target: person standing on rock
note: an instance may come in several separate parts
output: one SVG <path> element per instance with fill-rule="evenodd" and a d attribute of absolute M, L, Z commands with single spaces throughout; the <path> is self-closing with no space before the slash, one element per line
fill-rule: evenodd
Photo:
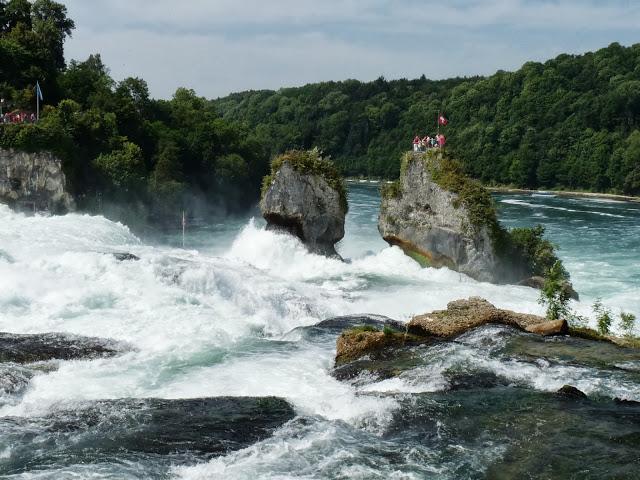
<path fill-rule="evenodd" d="M 414 152 L 418 152 L 419 151 L 420 143 L 420 139 L 419 135 L 417 135 L 414 137 L 413 144 L 413 148 Z"/>

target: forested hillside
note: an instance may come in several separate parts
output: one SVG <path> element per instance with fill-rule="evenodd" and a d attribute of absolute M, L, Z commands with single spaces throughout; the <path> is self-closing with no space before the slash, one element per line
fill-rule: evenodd
<path fill-rule="evenodd" d="M 444 111 L 450 122 L 443 130 L 448 139 L 447 147 L 460 158 L 471 175 L 485 182 L 531 188 L 567 188 L 640 194 L 640 44 L 625 48 L 615 43 L 605 49 L 579 56 L 563 55 L 544 63 L 528 63 L 515 72 L 499 72 L 491 77 L 432 81 L 426 79 L 386 81 L 382 78 L 368 84 L 356 81 L 328 82 L 272 91 L 244 92 L 216 100 L 214 104 L 225 119 L 244 121 L 274 153 L 293 147 L 306 148 L 317 146 L 332 156 L 347 175 L 397 177 L 401 152 L 410 149 L 413 135 L 434 134 L 438 111 Z"/>
<path fill-rule="evenodd" d="M 0 147 L 31 151 L 51 150 L 62 158 L 71 189 L 82 208 L 93 209 L 108 201 L 139 205 L 157 217 L 166 217 L 200 205 L 223 207 L 224 211 L 242 210 L 257 201 L 261 179 L 268 171 L 269 158 L 292 148 L 319 148 L 332 157 L 345 174 L 397 178 L 401 153 L 411 148 L 413 135 L 434 134 L 437 113 L 443 111 L 451 122 L 443 130 L 448 139 L 447 148 L 460 158 L 469 174 L 485 182 L 533 188 L 567 188 L 640 194 L 640 44 L 625 48 L 615 43 L 597 52 L 579 56 L 562 55 L 545 63 L 528 63 L 515 73 L 499 72 L 490 77 L 459 78 L 437 81 L 425 79 L 327 82 L 280 90 L 243 92 L 209 102 L 190 90 L 178 89 L 171 100 L 150 99 L 146 81 L 136 77 L 114 82 L 98 53 L 83 61 L 65 62 L 64 43 L 75 27 L 64 6 L 51 0 L 0 0 L 0 95 L 4 112 L 19 112 L 28 121 L 0 121 Z M 36 81 L 45 95 L 40 121 L 30 120 L 36 109 Z"/>
<path fill-rule="evenodd" d="M 66 7 L 50 0 L 0 0 L 0 97 L 4 99 L 3 112 L 26 112 L 27 121 L 0 122 L 0 147 L 31 151 L 51 150 L 62 158 L 70 186 L 81 207 L 98 209 L 107 202 L 141 206 L 140 213 L 150 212 L 157 217 L 179 215 L 182 208 L 193 210 L 197 205 L 221 208 L 225 211 L 241 210 L 257 201 L 262 177 L 268 170 L 269 156 L 266 145 L 258 141 L 250 130 L 220 117 L 210 103 L 190 90 L 178 89 L 170 101 L 150 99 L 146 82 L 138 78 L 128 78 L 118 82 L 113 80 L 99 55 L 92 55 L 86 61 L 65 63 L 63 51 L 64 42 L 74 28 L 74 22 L 67 17 Z M 36 109 L 35 87 L 37 80 L 42 88 L 45 105 L 39 122 L 31 121 L 31 115 Z"/>

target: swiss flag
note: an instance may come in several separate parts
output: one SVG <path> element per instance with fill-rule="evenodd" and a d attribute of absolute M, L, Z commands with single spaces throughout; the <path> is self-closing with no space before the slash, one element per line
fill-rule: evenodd
<path fill-rule="evenodd" d="M 448 121 L 444 115 L 440 114 L 438 120 L 439 125 L 441 125 L 446 126 L 448 123 Z"/>

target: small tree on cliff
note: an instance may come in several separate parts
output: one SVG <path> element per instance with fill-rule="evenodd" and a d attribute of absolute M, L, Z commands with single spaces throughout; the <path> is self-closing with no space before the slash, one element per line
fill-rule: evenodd
<path fill-rule="evenodd" d="M 540 296 L 539 303 L 547 306 L 546 317 L 550 320 L 557 320 L 568 317 L 570 313 L 568 305 L 570 298 L 568 291 L 565 287 L 566 276 L 566 272 L 561 262 L 557 260 L 548 271 L 545 277 L 545 281 Z"/>

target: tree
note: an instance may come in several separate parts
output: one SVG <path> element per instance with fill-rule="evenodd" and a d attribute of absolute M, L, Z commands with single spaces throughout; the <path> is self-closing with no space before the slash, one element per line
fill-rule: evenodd
<path fill-rule="evenodd" d="M 622 312 L 620 314 L 620 329 L 624 332 L 625 336 L 629 337 L 633 337 L 633 331 L 635 327 L 636 318 L 635 314 Z"/>
<path fill-rule="evenodd" d="M 556 261 L 550 269 L 545 277 L 545 281 L 540 296 L 539 303 L 547 306 L 546 317 L 550 320 L 557 320 L 566 318 L 570 315 L 568 304 L 570 299 L 569 294 L 565 286 L 565 272 L 560 261 Z"/>
<path fill-rule="evenodd" d="M 64 73 L 60 76 L 59 81 L 64 97 L 75 100 L 76 102 L 85 107 L 93 106 L 103 108 L 109 108 L 112 104 L 113 89 L 114 83 L 110 76 L 108 70 L 99 54 L 91 55 L 84 62 L 71 61 L 69 66 Z"/>
<path fill-rule="evenodd" d="M 108 188 L 113 188 L 129 193 L 139 193 L 144 181 L 145 173 L 141 148 L 131 142 L 125 141 L 120 148 L 109 153 L 98 156 L 94 162 L 95 168 L 103 177 Z"/>
<path fill-rule="evenodd" d="M 71 19 L 67 17 L 67 8 L 62 4 L 49 0 L 35 0 L 31 7 L 31 16 L 34 33 L 40 38 L 49 56 L 53 59 L 55 69 L 61 69 L 65 67 L 64 50 L 64 42 L 67 36 L 71 36 L 76 24 Z"/>
<path fill-rule="evenodd" d="M 601 299 L 597 299 L 594 303 L 592 307 L 594 312 L 596 316 L 597 327 L 598 331 L 601 335 L 608 335 L 610 332 L 610 328 L 612 324 L 612 317 L 610 309 L 609 309 L 603 305 Z"/>

